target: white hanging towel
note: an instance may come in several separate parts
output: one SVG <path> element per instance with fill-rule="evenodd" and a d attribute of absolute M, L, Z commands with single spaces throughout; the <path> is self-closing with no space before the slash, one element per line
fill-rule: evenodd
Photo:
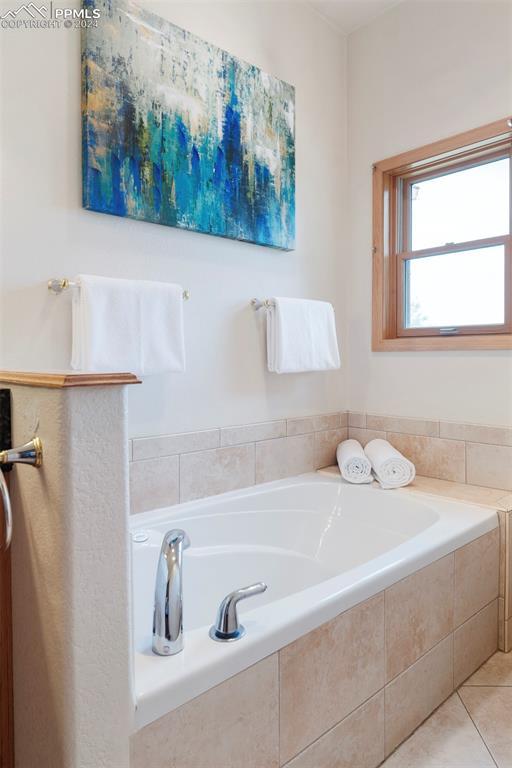
<path fill-rule="evenodd" d="M 416 472 L 414 464 L 405 457 L 386 440 L 382 439 L 374 439 L 367 444 L 364 450 L 366 455 L 370 461 L 376 478 L 384 489 L 392 489 L 408 485 L 414 480 Z"/>
<path fill-rule="evenodd" d="M 94 371 L 127 371 L 142 375 L 149 375 L 168 371 L 181 372 L 185 371 L 185 353 L 183 319 L 183 288 L 179 285 L 148 281 L 140 281 L 85 275 L 80 275 L 75 279 L 78 284 L 73 290 L 72 309 L 72 369 Z"/>
<path fill-rule="evenodd" d="M 334 310 L 329 302 L 275 297 L 267 312 L 267 365 L 270 372 L 281 373 L 291 373 L 340 369 L 340 359 L 336 334 Z"/>
<path fill-rule="evenodd" d="M 371 462 L 365 454 L 362 446 L 356 439 L 348 439 L 338 445 L 336 453 L 338 463 L 342 477 L 348 482 L 358 484 L 373 482 Z"/>

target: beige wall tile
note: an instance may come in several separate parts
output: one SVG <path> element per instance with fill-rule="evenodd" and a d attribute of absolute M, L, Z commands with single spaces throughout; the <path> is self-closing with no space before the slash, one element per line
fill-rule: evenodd
<path fill-rule="evenodd" d="M 316 470 L 316 448 L 315 433 L 287 438 L 281 438 L 255 443 L 256 467 L 256 483 L 273 481 L 278 479 Z"/>
<path fill-rule="evenodd" d="M 129 466 L 130 484 L 130 510 L 132 514 L 176 504 L 179 500 L 179 457 L 171 456 L 148 460 L 132 462 Z"/>
<path fill-rule="evenodd" d="M 336 429 L 340 427 L 342 419 L 341 412 L 322 414 L 306 417 L 287 419 L 287 434 L 290 436 L 305 434 L 321 430 Z"/>
<path fill-rule="evenodd" d="M 249 486 L 255 483 L 255 453 L 254 444 L 249 444 L 193 453 L 184 454 L 180 458 L 180 501 L 187 501 Z"/>
<path fill-rule="evenodd" d="M 348 411 L 341 411 L 340 414 L 340 427 L 348 427 Z"/>
<path fill-rule="evenodd" d="M 499 498 L 499 502 L 498 504 L 499 508 L 503 510 L 504 511 L 512 511 L 512 494 L 506 494 L 506 495 Z"/>
<path fill-rule="evenodd" d="M 265 422 L 250 425 L 246 425 L 221 428 L 220 435 L 221 446 L 227 446 L 279 438 L 286 436 L 286 420 Z"/>
<path fill-rule="evenodd" d="M 287 472 L 288 476 L 292 476 L 316 470 L 315 461 L 315 434 L 308 434 L 294 437 L 290 437 L 286 439 L 287 462 Z"/>
<path fill-rule="evenodd" d="M 512 687 L 465 687 L 460 690 L 459 694 L 470 715 L 479 731 L 496 763 L 501 768 L 510 768 L 512 764 L 512 734 L 511 730 L 512 716 Z"/>
<path fill-rule="evenodd" d="M 498 601 L 498 649 L 506 653 L 507 652 L 505 640 L 505 626 L 506 624 L 504 616 L 505 615 L 504 604 L 504 598 L 499 596 Z"/>
<path fill-rule="evenodd" d="M 382 431 L 369 430 L 363 428 L 349 427 L 348 432 L 348 437 L 359 441 L 363 447 L 371 440 L 378 438 L 386 439 L 386 433 Z"/>
<path fill-rule="evenodd" d="M 508 528 L 507 521 L 508 513 L 498 510 L 497 512 L 499 524 L 499 588 L 498 593 L 500 597 L 505 598 L 506 565 L 507 543 Z"/>
<path fill-rule="evenodd" d="M 389 416 L 383 416 L 367 414 L 366 419 L 366 427 L 370 429 L 418 435 L 431 436 L 435 437 L 439 436 L 439 422 L 437 421 Z"/>
<path fill-rule="evenodd" d="M 453 555 L 449 555 L 404 579 L 386 590 L 385 595 L 386 670 L 386 681 L 390 680 L 403 671 L 453 630 L 453 581 L 454 559 Z"/>
<path fill-rule="evenodd" d="M 485 661 L 497 650 L 498 642 L 498 611 L 497 600 L 495 600 L 480 611 L 457 629 L 454 634 L 454 683 L 456 688 L 463 682 Z"/>
<path fill-rule="evenodd" d="M 488 506 L 492 506 L 497 509 L 503 507 L 503 501 L 502 490 L 482 487 L 417 475 L 413 484 L 407 487 L 407 491 L 416 490 L 423 492 L 470 502 L 470 503 Z"/>
<path fill-rule="evenodd" d="M 503 637 L 503 648 L 504 652 L 508 653 L 508 652 L 512 651 L 512 619 L 507 619 L 509 620 L 505 620 L 504 626 Z"/>
<path fill-rule="evenodd" d="M 474 442 L 508 446 L 512 446 L 512 427 L 495 427 L 467 424 L 456 422 L 446 422 L 442 421 L 440 424 L 440 436 L 443 437 Z"/>
<path fill-rule="evenodd" d="M 287 451 L 287 438 L 279 438 L 277 439 L 263 441 L 256 443 L 255 448 L 256 461 L 255 478 L 256 483 L 268 482 L 286 477 L 288 474 Z"/>
<path fill-rule="evenodd" d="M 349 411 L 348 416 L 348 423 L 349 427 L 362 428 L 366 428 L 366 415 L 365 413 Z"/>
<path fill-rule="evenodd" d="M 508 490 L 512 490 L 512 447 L 480 444 L 468 442 L 466 446 L 467 464 L 467 482 L 473 484 Z"/>
<path fill-rule="evenodd" d="M 348 433 L 347 427 L 335 430 L 320 431 L 315 433 L 315 464 L 316 468 L 324 467 L 336 464 L 336 451 L 337 447 L 342 441 L 347 439 Z"/>
<path fill-rule="evenodd" d="M 414 463 L 418 474 L 463 483 L 465 482 L 465 442 L 422 436 L 416 436 L 387 432 L 387 438 L 390 443 Z"/>
<path fill-rule="evenodd" d="M 497 768 L 477 730 L 457 694 L 454 694 L 434 712 L 385 762 L 381 768 Z"/>
<path fill-rule="evenodd" d="M 504 513 L 503 537 L 500 535 L 500 568 L 503 558 L 504 608 L 504 618 L 508 619 L 512 618 L 512 513 L 508 512 Z M 502 537 L 503 543 L 501 541 Z"/>
<path fill-rule="evenodd" d="M 451 634 L 437 645 L 405 671 L 385 687 L 385 729 L 386 735 L 385 744 L 386 754 L 390 754 L 427 716 L 449 696 L 453 689 L 453 637 Z"/>
<path fill-rule="evenodd" d="M 376 768 L 384 758 L 384 695 L 382 690 L 356 710 L 286 765 L 288 768 Z"/>
<path fill-rule="evenodd" d="M 454 618 L 455 626 L 458 626 L 498 596 L 499 566 L 499 532 L 497 528 L 455 551 L 455 585 Z"/>
<path fill-rule="evenodd" d="M 281 762 L 285 763 L 337 723 L 383 686 L 384 680 L 384 598 L 381 594 L 355 607 L 284 648 L 280 653 Z"/>
<path fill-rule="evenodd" d="M 133 439 L 133 460 L 139 460 L 184 453 L 187 452 L 204 450 L 216 448 L 220 445 L 220 429 L 207 430 L 151 437 L 137 438 Z"/>
<path fill-rule="evenodd" d="M 241 764 L 246 768 L 278 768 L 279 762 L 278 663 L 276 653 L 145 727 L 132 736 L 130 768 L 221 768 L 240 768 Z"/>

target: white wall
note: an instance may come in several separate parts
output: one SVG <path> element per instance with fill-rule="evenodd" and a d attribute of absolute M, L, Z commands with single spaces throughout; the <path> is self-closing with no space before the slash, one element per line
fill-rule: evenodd
<path fill-rule="evenodd" d="M 416 2 L 412 0 L 396 7 L 349 37 L 349 140 L 350 180 L 349 189 L 351 236 L 350 246 L 349 399 L 351 409 L 382 413 L 443 418 L 490 424 L 512 424 L 512 351 L 440 353 L 371 353 L 371 163 L 401 152 L 498 119 L 512 113 L 512 2 Z"/>
<path fill-rule="evenodd" d="M 248 308 L 251 296 L 293 295 L 328 299 L 335 304 L 340 336 L 344 327 L 344 286 L 342 266 L 346 233 L 344 192 L 346 181 L 346 91 L 345 40 L 303 3 L 148 3 L 140 2 L 182 26 L 296 86 L 297 249 L 289 253 L 81 210 L 80 125 L 80 42 L 77 30 L 1 31 L 0 62 L 1 156 L 0 367 L 14 369 L 68 368 L 70 353 L 70 296 L 48 296 L 43 283 L 51 276 L 72 276 L 78 272 L 179 282 L 191 290 L 192 298 L 186 307 L 187 374 L 152 377 L 130 391 L 130 434 L 137 435 L 171 432 L 333 410 L 345 406 L 344 372 L 284 376 L 268 375 L 264 368 L 263 318 Z"/>

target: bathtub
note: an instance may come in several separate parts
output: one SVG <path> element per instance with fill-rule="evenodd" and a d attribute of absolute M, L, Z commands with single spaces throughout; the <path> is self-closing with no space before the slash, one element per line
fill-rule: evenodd
<path fill-rule="evenodd" d="M 410 574 L 497 527 L 497 516 L 495 510 L 409 491 L 384 491 L 378 486 L 352 486 L 335 477 L 312 473 L 132 516 L 130 523 L 132 546 L 132 570 L 135 716 L 134 731 L 141 728 L 167 713 Z M 184 552 L 184 650 L 174 657 L 158 657 L 151 652 L 153 595 L 157 560 L 164 532 L 175 527 L 186 530 L 192 546 Z M 268 592 L 239 604 L 240 617 L 246 629 L 246 636 L 234 643 L 212 642 L 208 634 L 222 598 L 230 591 L 257 581 L 266 581 Z"/>

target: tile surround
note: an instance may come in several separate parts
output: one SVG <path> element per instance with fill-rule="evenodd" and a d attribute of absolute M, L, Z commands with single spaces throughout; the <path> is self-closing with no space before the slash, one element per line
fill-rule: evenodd
<path fill-rule="evenodd" d="M 427 420 L 397 417 L 383 416 L 368 414 L 366 416 L 366 428 L 376 430 L 397 433 L 403 433 L 413 435 L 439 437 L 439 422 Z"/>
<path fill-rule="evenodd" d="M 512 447 L 500 445 L 492 445 L 467 442 L 466 447 L 467 473 L 467 482 L 472 484 L 512 490 Z"/>
<path fill-rule="evenodd" d="M 380 691 L 315 742 L 290 762 L 286 764 L 286 768 L 376 768 L 384 758 L 384 693 Z"/>
<path fill-rule="evenodd" d="M 453 666 L 454 662 L 453 645 L 453 636 L 449 635 L 385 687 L 385 722 L 386 726 L 385 751 L 387 756 L 438 706 L 453 692 Z"/>
<path fill-rule="evenodd" d="M 312 471 L 335 462 L 336 445 L 348 437 L 348 414 L 344 411 L 298 418 L 278 420 L 178 434 L 130 439 L 129 450 L 130 462 L 131 512 L 135 513 L 221 493 L 252 485 Z"/>
<path fill-rule="evenodd" d="M 498 640 L 498 606 L 500 613 L 500 647 L 512 642 L 512 582 L 510 565 L 501 569 L 498 600 L 498 535 L 495 530 L 419 572 L 426 580 L 414 574 L 371 600 L 383 600 L 382 616 L 374 607 L 370 614 L 378 617 L 376 625 L 355 619 L 359 605 L 332 621 L 327 634 L 322 627 L 270 657 L 273 672 L 265 679 L 280 703 L 281 735 L 280 757 L 277 711 L 265 727 L 271 735 L 270 741 L 249 728 L 249 736 L 233 713 L 229 741 L 239 732 L 241 741 L 255 738 L 248 766 L 300 768 L 374 768 L 387 755 L 495 651 Z M 496 490 L 495 479 L 507 477 L 507 462 L 512 453 L 508 429 L 351 413 L 340 413 L 222 428 L 178 435 L 131 440 L 132 511 L 153 508 L 307 471 L 333 463 L 337 444 L 348 436 L 366 441 L 375 437 L 386 437 L 418 464 L 420 473 L 430 473 L 434 477 L 417 479 L 413 489 L 493 506 L 500 511 L 500 551 L 510 564 L 511 536 L 512 484 L 507 480 Z M 197 722 L 204 722 L 202 697 L 224 695 L 223 688 L 255 668 L 251 668 L 162 719 L 171 718 L 156 740 L 169 739 L 169 726 L 192 730 L 197 745 Z M 159 768 L 158 757 L 167 746 L 153 753 L 154 733 L 146 740 L 134 736 L 132 768 L 149 764 Z M 210 742 L 217 726 L 208 720 L 199 730 L 201 750 L 219 764 L 230 766 L 226 741 L 217 744 L 212 758 Z M 233 711 L 250 722 L 263 699 L 267 707 L 268 693 L 253 685 L 257 701 L 241 703 L 235 688 Z M 171 750 L 164 763 L 167 768 L 199 768 L 192 754 L 173 754 Z M 399 767 L 400 748 L 385 764 Z M 386 642 L 376 654 L 376 640 L 385 630 Z M 485 690 L 476 675 L 467 684 Z M 371 657 L 370 677 L 363 676 L 369 653 Z M 209 705 L 206 709 L 224 714 L 223 706 Z M 451 616 L 449 574 L 453 574 Z M 361 674 L 365 687 L 351 683 Z M 481 487 L 465 485 L 467 460 L 467 482 L 479 482 Z M 481 704 L 482 722 L 490 720 Z M 348 659 L 351 673 L 343 673 Z"/>
<path fill-rule="evenodd" d="M 363 447 L 369 442 L 374 439 L 380 438 L 381 439 L 386 439 L 386 432 L 382 431 L 372 430 L 364 428 L 353 427 L 349 427 L 348 432 L 349 438 L 355 439 L 359 441 Z"/>
<path fill-rule="evenodd" d="M 485 486 L 489 488 L 488 503 L 493 503 L 492 495 L 512 490 L 512 427 L 495 427 L 425 419 L 341 411 L 330 413 L 170 435 L 135 438 L 130 441 L 132 504 L 132 512 L 173 504 L 186 498 L 199 498 L 198 494 L 220 493 L 233 487 L 276 479 L 327 466 L 335 462 L 335 449 L 338 442 L 349 437 L 360 440 L 363 445 L 377 437 L 387 439 L 416 463 L 418 475 L 463 484 L 467 483 L 478 485 L 483 504 Z M 242 471 L 232 484 L 227 477 L 212 482 L 196 483 L 187 474 L 197 463 L 184 457 L 198 453 L 248 445 L 254 445 L 254 472 Z M 179 475 L 186 491 L 176 494 L 176 483 L 169 478 L 160 482 L 154 473 L 152 482 L 145 482 L 144 468 L 149 469 L 149 462 L 142 467 L 134 467 L 137 463 L 175 455 L 186 468 Z M 163 473 L 170 466 L 170 475 L 175 478 L 175 465 L 163 462 L 158 465 Z M 218 457 L 218 463 L 222 466 L 222 457 Z M 511 493 L 508 507 L 512 508 Z M 292 438 L 303 438 L 294 443 Z"/>
<path fill-rule="evenodd" d="M 212 449 L 220 446 L 220 429 L 212 429 L 193 432 L 134 439 L 132 442 L 133 446 L 133 461 L 174 455 L 197 451 Z"/>
<path fill-rule="evenodd" d="M 280 686 L 281 694 L 280 709 L 281 763 L 285 763 L 345 717 L 363 702 L 383 687 L 384 681 L 384 595 L 381 593 L 344 613 L 294 642 L 280 651 Z"/>
<path fill-rule="evenodd" d="M 430 476 L 462 483 L 465 482 L 465 445 L 463 441 L 448 440 L 419 435 L 411 435 L 392 432 L 387 432 L 387 438 L 394 447 L 406 456 L 415 464 L 417 473 L 426 476 Z"/>
<path fill-rule="evenodd" d="M 455 570 L 454 574 L 455 590 L 454 618 L 456 627 L 460 625 L 497 597 L 499 593 L 499 530 L 495 529 L 458 549 L 455 554 Z"/>
<path fill-rule="evenodd" d="M 239 768 L 242 760 L 245 768 L 279 768 L 278 669 L 278 654 L 273 654 L 140 730 L 132 736 L 130 767 L 138 768 Z"/>
<path fill-rule="evenodd" d="M 180 500 L 184 502 L 218 494 L 227 491 L 234 490 L 253 485 L 255 481 L 255 450 L 254 443 L 240 445 L 205 451 L 184 454 L 180 455 Z"/>
<path fill-rule="evenodd" d="M 454 637 L 454 683 L 456 688 L 461 684 L 498 648 L 498 613 L 497 600 L 493 600 L 489 605 L 485 607 L 455 630 Z"/>
<path fill-rule="evenodd" d="M 179 456 L 168 456 L 134 462 L 130 463 L 130 505 L 131 513 L 140 512 L 176 504 L 179 500 Z"/>
<path fill-rule="evenodd" d="M 457 628 L 449 608 L 455 604 L 454 564 L 460 549 L 343 613 L 265 659 L 132 735 L 132 768 L 201 768 L 216 767 L 238 768 L 243 753 L 246 768 L 375 768 L 435 710 L 464 678 L 469 676 L 496 651 L 497 603 L 496 598 Z M 389 645 L 399 641 L 399 621 L 405 634 L 404 647 L 408 666 L 388 681 L 386 667 L 394 652 Z M 405 768 L 400 750 L 390 758 L 389 767 Z M 421 601 L 428 620 L 416 613 L 414 600 Z M 488 545 L 498 550 L 498 539 L 487 533 Z M 441 599 L 429 599 L 433 592 Z M 447 635 L 438 641 L 439 635 L 446 631 Z M 477 540 L 483 553 L 487 549 Z"/>
<path fill-rule="evenodd" d="M 287 426 L 285 420 L 280 420 L 235 427 L 225 427 L 220 429 L 220 442 L 221 446 L 228 446 L 245 443 L 255 442 L 285 437 L 287 433 Z"/>
<path fill-rule="evenodd" d="M 454 555 L 450 554 L 400 581 L 386 590 L 386 681 L 390 681 L 412 664 L 441 640 L 453 631 L 454 597 Z"/>

